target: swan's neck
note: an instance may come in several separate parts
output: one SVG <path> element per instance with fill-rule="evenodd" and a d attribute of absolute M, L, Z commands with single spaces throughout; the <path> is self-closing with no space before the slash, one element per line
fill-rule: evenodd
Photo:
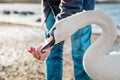
<path fill-rule="evenodd" d="M 107 50 L 111 47 L 113 43 L 116 38 L 117 33 L 116 32 L 116 28 L 115 24 L 112 19 L 108 16 L 102 13 L 97 13 L 99 14 L 94 14 L 93 19 L 91 22 L 91 23 L 96 24 L 100 26 L 102 30 L 102 33 L 100 37 L 90 46 L 86 52 L 86 54 L 84 56 L 84 60 L 87 60 L 84 62 L 88 61 L 97 62 L 94 60 L 103 61 L 104 59 L 104 57 L 107 52 Z M 96 18 L 94 18 L 95 15 Z"/>
<path fill-rule="evenodd" d="M 92 24 L 96 24 L 100 26 L 101 27 L 103 31 L 102 34 L 97 41 L 96 41 L 91 45 L 87 51 L 87 53 L 85 55 L 84 60 L 91 61 L 93 60 L 94 61 L 97 59 L 98 60 L 102 59 L 104 56 L 105 52 L 112 44 L 116 36 L 116 30 L 115 25 L 112 19 L 110 19 L 112 18 L 99 11 L 86 11 L 88 12 L 79 13 L 64 19 L 58 22 L 53 26 L 56 27 L 55 33 L 55 37 L 56 43 L 57 43 L 68 38 L 69 37 L 79 29 L 84 27 L 84 26 Z"/>

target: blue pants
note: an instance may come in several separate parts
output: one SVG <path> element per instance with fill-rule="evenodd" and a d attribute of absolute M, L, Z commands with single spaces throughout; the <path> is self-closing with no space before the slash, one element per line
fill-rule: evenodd
<path fill-rule="evenodd" d="M 91 42 L 90 40 L 91 32 L 91 26 L 89 25 L 90 26 L 86 26 L 86 27 L 79 30 L 71 36 L 72 48 L 72 57 L 74 64 L 74 72 L 75 80 L 91 80 L 87 74 L 85 72 L 83 68 L 82 61 L 82 60 L 84 53 L 89 46 Z M 47 78 L 47 80 L 62 80 L 62 71 L 63 69 L 62 64 L 63 46 L 62 44 L 56 44 L 51 51 L 51 52 L 46 61 Z M 50 29 L 53 25 L 55 21 L 53 15 L 53 14 L 51 11 L 46 21 L 46 26 L 49 31 Z M 74 25 L 73 29 L 75 27 Z"/>

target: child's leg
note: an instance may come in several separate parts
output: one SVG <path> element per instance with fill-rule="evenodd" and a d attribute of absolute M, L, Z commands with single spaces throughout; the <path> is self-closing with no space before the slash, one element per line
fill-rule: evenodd
<path fill-rule="evenodd" d="M 86 27 L 79 30 L 71 36 L 72 46 L 72 56 L 74 64 L 74 72 L 75 80 L 91 80 L 87 74 L 86 74 L 84 70 L 82 62 L 83 64 L 83 61 L 82 61 L 84 53 L 89 46 L 91 42 L 90 40 L 91 32 L 91 27 L 89 26 Z"/>
<path fill-rule="evenodd" d="M 56 44 L 52 49 L 49 56 L 48 57 L 46 61 L 46 68 L 47 76 L 47 80 L 62 80 L 62 58 L 63 46 L 63 42 L 60 43 L 62 44 Z M 53 25 L 55 20 L 54 19 L 53 14 L 51 11 L 46 21 L 46 26 L 48 30 L 49 31 Z"/>

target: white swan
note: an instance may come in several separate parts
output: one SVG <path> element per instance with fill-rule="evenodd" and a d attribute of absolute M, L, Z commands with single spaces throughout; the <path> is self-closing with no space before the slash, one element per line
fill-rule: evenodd
<path fill-rule="evenodd" d="M 87 25 L 91 24 L 95 24 L 99 25 L 102 29 L 102 34 L 87 50 L 85 54 L 83 59 L 83 63 L 85 70 L 90 77 L 94 79 L 92 80 L 120 80 L 120 54 L 114 54 L 104 55 L 111 46 L 116 38 L 117 33 L 116 30 L 115 24 L 112 19 L 112 18 L 105 14 L 99 11 L 86 11 L 88 12 L 84 12 L 78 13 L 74 15 L 69 17 L 62 20 L 61 20 L 54 25 L 55 28 L 56 26 L 55 35 L 56 43 L 57 43 L 68 38 L 69 37 L 75 32 L 79 29 Z"/>

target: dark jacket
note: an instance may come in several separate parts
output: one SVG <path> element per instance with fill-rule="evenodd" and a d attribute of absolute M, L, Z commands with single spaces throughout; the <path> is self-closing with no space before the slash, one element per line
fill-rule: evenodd
<path fill-rule="evenodd" d="M 59 19 L 64 18 L 71 15 L 76 13 L 77 12 L 81 12 L 83 10 L 93 10 L 94 8 L 94 0 L 42 0 L 42 10 L 41 8 L 42 12 L 41 10 L 42 16 L 41 15 L 42 19 L 42 25 L 44 23 L 50 11 L 52 10 L 53 14 L 54 12 L 54 17 L 59 20 Z"/>
<path fill-rule="evenodd" d="M 52 10 L 52 12 L 53 12 L 55 16 L 60 12 L 59 6 L 60 2 L 60 0 L 42 0 L 41 3 L 42 7 L 41 5 L 41 9 L 42 11 L 41 12 L 42 24 L 43 25 L 50 11 Z"/>

